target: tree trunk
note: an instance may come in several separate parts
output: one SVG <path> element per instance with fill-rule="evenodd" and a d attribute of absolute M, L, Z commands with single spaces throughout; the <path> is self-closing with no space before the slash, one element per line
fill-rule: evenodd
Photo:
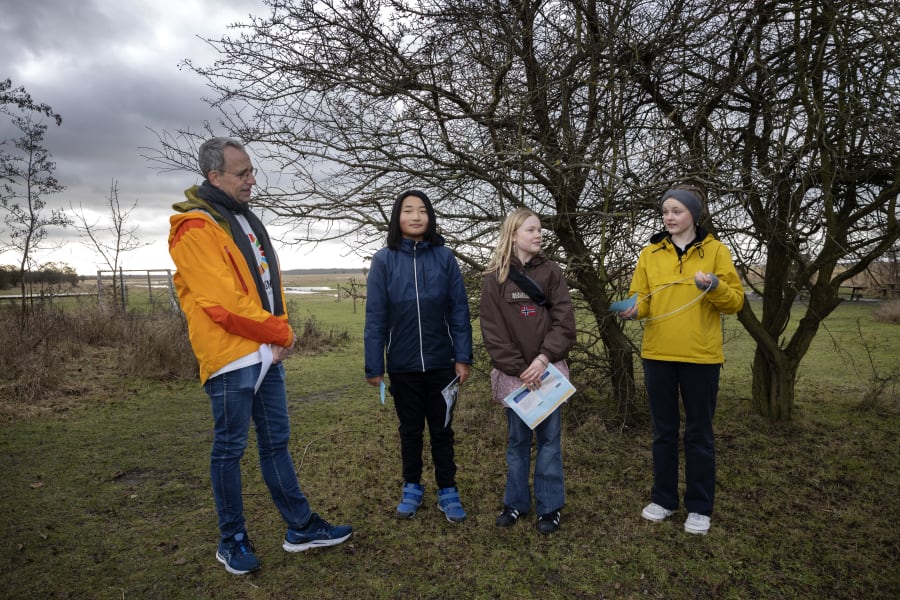
<path fill-rule="evenodd" d="M 616 403 L 618 413 L 624 424 L 631 425 L 635 419 L 636 409 L 635 400 L 636 392 L 634 374 L 634 363 L 631 345 L 617 322 L 608 315 L 598 319 L 598 325 L 609 359 L 609 373 L 612 386 L 612 395 Z"/>
<path fill-rule="evenodd" d="M 804 316 L 800 320 L 797 328 L 785 343 L 779 342 L 785 331 L 786 315 L 790 314 L 790 305 L 781 306 L 773 301 L 769 313 L 780 313 L 776 319 L 765 314 L 762 322 L 756 318 L 751 305 L 747 301 L 737 317 L 756 342 L 752 376 L 752 407 L 756 413 L 773 421 L 786 421 L 792 418 L 795 395 L 795 386 L 801 362 L 806 355 L 821 323 L 840 303 L 835 286 L 828 283 L 830 272 L 826 269 L 819 272 L 825 282 L 814 285 L 810 290 L 810 295 Z M 777 295 L 775 285 L 766 289 L 765 294 Z"/>
<path fill-rule="evenodd" d="M 608 374 L 611 385 L 611 395 L 617 406 L 617 413 L 624 424 L 630 425 L 634 423 L 636 411 L 635 397 L 636 393 L 634 374 L 633 347 L 622 329 L 619 320 L 608 311 L 610 299 L 602 282 L 599 273 L 579 268 L 577 263 L 570 266 L 570 271 L 588 304 L 604 346 L 608 360 Z"/>
<path fill-rule="evenodd" d="M 787 360 L 784 356 L 772 357 L 758 346 L 754 356 L 752 374 L 752 407 L 756 413 L 766 417 L 773 421 L 787 421 L 791 419 L 794 401 L 797 370 L 792 360 Z"/>

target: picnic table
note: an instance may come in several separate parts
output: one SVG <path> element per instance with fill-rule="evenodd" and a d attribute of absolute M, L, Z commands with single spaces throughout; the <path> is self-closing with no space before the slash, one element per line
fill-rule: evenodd
<path fill-rule="evenodd" d="M 846 285 L 841 287 L 849 290 L 850 296 L 850 301 L 858 301 L 862 298 L 862 294 L 865 289 L 866 291 L 866 286 L 852 285 Z"/>

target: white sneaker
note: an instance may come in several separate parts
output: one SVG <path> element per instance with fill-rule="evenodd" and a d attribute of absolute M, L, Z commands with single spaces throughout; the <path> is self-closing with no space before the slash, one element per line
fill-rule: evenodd
<path fill-rule="evenodd" d="M 709 531 L 711 520 L 709 516 L 703 515 L 696 513 L 689 513 L 684 525 L 684 529 L 688 533 L 700 535 L 705 535 Z"/>
<path fill-rule="evenodd" d="M 676 512 L 673 510 L 667 509 L 655 503 L 649 503 L 642 511 L 641 515 L 644 519 L 655 522 L 659 522 L 664 520 Z"/>

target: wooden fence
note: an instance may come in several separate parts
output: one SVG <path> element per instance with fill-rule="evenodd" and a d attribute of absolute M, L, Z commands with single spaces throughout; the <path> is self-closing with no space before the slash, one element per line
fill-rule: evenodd
<path fill-rule="evenodd" d="M 76 285 L 50 285 L 30 286 L 26 291 L 26 302 L 30 304 L 57 304 L 70 301 L 77 303 L 94 302 L 99 306 L 134 312 L 153 313 L 163 311 L 178 311 L 179 307 L 170 269 L 146 270 L 127 270 L 121 269 L 117 271 L 98 271 L 94 280 L 84 278 Z M 0 301 L 10 305 L 21 301 L 22 295 L 14 290 L 6 290 L 0 297 Z"/>

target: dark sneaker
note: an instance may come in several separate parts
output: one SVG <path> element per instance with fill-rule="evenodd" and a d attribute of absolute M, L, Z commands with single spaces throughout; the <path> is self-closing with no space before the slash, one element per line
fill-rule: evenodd
<path fill-rule="evenodd" d="M 536 525 L 538 531 L 544 534 L 552 534 L 560 529 L 560 522 L 561 518 L 560 511 L 556 511 L 539 516 Z"/>
<path fill-rule="evenodd" d="M 344 525 L 334 526 L 323 519 L 316 513 L 312 513 L 307 525 L 301 530 L 288 528 L 282 547 L 287 552 L 300 552 L 311 548 L 333 546 L 345 541 L 352 535 L 352 527 Z"/>
<path fill-rule="evenodd" d="M 502 512 L 498 516 L 495 521 L 495 525 L 499 527 L 510 527 L 516 524 L 521 513 L 516 509 L 504 505 Z"/>
<path fill-rule="evenodd" d="M 405 483 L 402 489 L 402 495 L 400 504 L 396 507 L 396 516 L 401 519 L 410 519 L 414 517 L 423 500 L 424 488 L 422 485 L 414 483 Z"/>
<path fill-rule="evenodd" d="M 260 569 L 260 562 L 255 556 L 253 547 L 245 533 L 238 533 L 230 538 L 220 542 L 216 554 L 216 559 L 223 564 L 228 572 L 237 575 L 241 575 L 256 571 Z"/>

